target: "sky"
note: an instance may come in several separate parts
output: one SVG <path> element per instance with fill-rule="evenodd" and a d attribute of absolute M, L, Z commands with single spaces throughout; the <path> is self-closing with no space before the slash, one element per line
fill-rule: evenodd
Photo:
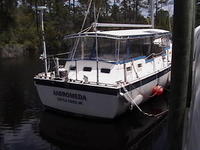
<path fill-rule="evenodd" d="M 164 10 L 169 11 L 170 16 L 172 16 L 174 11 L 174 0 L 169 0 L 169 1 L 163 8 Z M 146 17 L 148 16 L 148 10 L 144 9 L 141 9 L 141 14 Z"/>

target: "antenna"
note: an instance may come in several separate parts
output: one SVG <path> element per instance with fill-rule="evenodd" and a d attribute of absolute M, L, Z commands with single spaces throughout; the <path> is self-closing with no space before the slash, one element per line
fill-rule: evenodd
<path fill-rule="evenodd" d="M 46 6 L 39 6 L 38 5 L 37 10 L 40 11 L 41 21 L 42 36 L 43 49 L 43 53 L 42 58 L 44 59 L 45 63 L 45 76 L 47 76 L 48 69 L 47 68 L 47 61 L 46 46 L 45 38 L 44 23 L 44 16 L 43 18 L 44 14 L 44 11 L 48 9 L 47 8 Z"/>

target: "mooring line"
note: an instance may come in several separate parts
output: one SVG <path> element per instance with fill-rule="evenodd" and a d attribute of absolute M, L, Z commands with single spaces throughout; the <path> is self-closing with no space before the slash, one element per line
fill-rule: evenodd
<path fill-rule="evenodd" d="M 124 97 L 127 101 L 131 103 L 131 108 L 130 108 L 132 111 L 133 107 L 133 103 L 139 111 L 144 115 L 150 117 L 156 117 L 157 118 L 166 113 L 169 111 L 168 109 L 160 113 L 156 114 L 148 113 L 142 110 L 139 106 L 129 94 L 127 89 L 125 88 L 123 84 L 121 84 L 121 86 L 126 93 L 124 93 L 128 95 L 128 96 L 131 100 L 132 101 L 128 100 L 125 96 Z M 121 94 L 123 95 L 125 94 Z"/>

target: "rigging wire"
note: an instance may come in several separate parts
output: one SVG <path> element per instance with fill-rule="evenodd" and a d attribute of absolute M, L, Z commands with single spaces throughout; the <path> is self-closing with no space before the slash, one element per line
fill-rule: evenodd
<path fill-rule="evenodd" d="M 57 56 L 61 56 L 71 54 L 73 52 L 67 52 L 63 53 L 60 53 L 52 55 L 48 55 L 47 58 L 51 58 Z M 80 33 L 89 31 L 92 27 L 93 26 L 91 26 L 83 30 L 81 30 L 83 31 L 78 33 Z"/>
<path fill-rule="evenodd" d="M 86 21 L 87 18 L 91 7 L 92 1 L 93 0 L 90 0 L 89 5 L 88 7 L 83 21 L 80 32 L 79 33 L 79 34 L 83 32 L 82 31 L 85 25 Z M 74 44 L 74 46 L 72 50 L 72 54 L 71 59 L 73 60 L 77 49 L 78 43 L 79 45 L 80 38 L 77 38 Z"/>
<path fill-rule="evenodd" d="M 86 20 L 90 10 L 92 2 L 92 0 L 90 0 L 89 5 L 87 10 L 82 24 L 81 31 L 82 31 L 85 25 Z"/>

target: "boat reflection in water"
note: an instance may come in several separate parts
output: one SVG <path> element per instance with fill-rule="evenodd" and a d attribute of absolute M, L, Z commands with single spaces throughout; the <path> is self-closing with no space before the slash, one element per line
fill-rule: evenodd
<path fill-rule="evenodd" d="M 49 142 L 53 144 L 52 146 L 59 147 L 59 149 L 76 149 L 99 150 L 158 150 L 162 149 L 163 150 L 167 149 L 166 146 L 167 127 L 166 126 L 166 115 L 158 118 L 147 117 L 138 112 L 129 113 L 124 115 L 121 117 L 111 121 L 107 120 L 100 120 L 88 119 L 79 117 L 75 117 L 57 114 L 50 112 L 46 111 L 41 114 L 40 128 L 40 132 L 41 136 Z M 151 107 L 151 111 L 163 111 L 164 107 Z"/>

